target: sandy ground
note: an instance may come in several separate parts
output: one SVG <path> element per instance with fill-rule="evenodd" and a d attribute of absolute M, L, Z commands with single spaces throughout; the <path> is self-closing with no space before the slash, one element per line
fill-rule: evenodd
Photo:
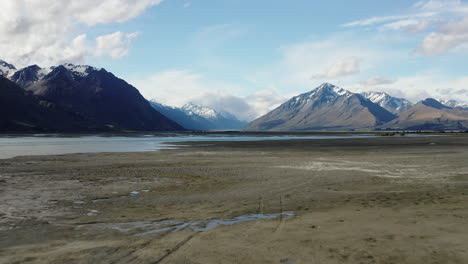
<path fill-rule="evenodd" d="M 468 136 L 406 138 L 386 137 L 367 139 L 245 142 L 198 142 L 180 149 L 146 153 L 114 153 L 21 157 L 0 161 L 0 263 L 237 263 L 276 263 L 283 264 L 318 263 L 468 263 Z M 243 222 L 206 229 L 206 224 L 250 214 L 264 215 L 293 211 L 294 217 L 279 216 L 275 218 Z M 194 226 L 208 230 L 194 230 Z"/>

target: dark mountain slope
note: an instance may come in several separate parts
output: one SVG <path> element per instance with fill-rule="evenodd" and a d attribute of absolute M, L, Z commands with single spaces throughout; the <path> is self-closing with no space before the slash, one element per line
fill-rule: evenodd
<path fill-rule="evenodd" d="M 99 131 L 107 131 L 109 129 L 94 120 L 85 117 L 81 115 L 62 108 L 48 101 L 41 100 L 25 91 L 14 83 L 0 75 L 0 132 L 57 132 L 76 132 Z"/>
<path fill-rule="evenodd" d="M 88 66 L 76 66 L 69 64 L 56 67 L 48 74 L 38 81 L 23 87 L 32 93 L 71 111 L 79 113 L 114 129 L 121 130 L 152 131 L 165 131 L 182 130 L 185 129 L 175 122 L 169 119 L 152 108 L 144 97 L 140 94 L 138 90 L 123 80 L 116 77 L 103 69 L 99 70 Z"/>

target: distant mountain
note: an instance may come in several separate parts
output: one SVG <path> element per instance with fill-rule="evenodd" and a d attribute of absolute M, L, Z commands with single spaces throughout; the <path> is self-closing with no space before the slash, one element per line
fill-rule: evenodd
<path fill-rule="evenodd" d="M 441 102 L 444 105 L 454 108 L 460 108 L 458 109 L 468 110 L 468 103 L 465 103 L 459 102 L 455 100 L 444 100 L 442 99 L 437 101 Z"/>
<path fill-rule="evenodd" d="M 175 121 L 187 129 L 196 130 L 216 130 L 239 129 L 244 126 L 246 122 L 239 121 L 236 117 L 231 114 L 223 112 L 219 112 L 213 109 L 192 104 L 187 104 L 180 108 L 163 105 L 154 101 L 150 101 L 151 106 L 162 114 Z"/>
<path fill-rule="evenodd" d="M 150 105 L 156 110 L 167 117 L 173 120 L 185 128 L 191 130 L 204 130 L 210 125 L 207 120 L 202 119 L 198 121 L 191 116 L 187 115 L 184 111 L 179 108 L 175 107 L 167 106 L 154 101 L 149 101 Z"/>
<path fill-rule="evenodd" d="M 109 131 L 109 129 L 95 120 L 86 117 L 79 114 L 60 107 L 53 103 L 41 99 L 30 94 L 14 83 L 0 75 L 0 132 L 78 132 L 101 131 Z"/>
<path fill-rule="evenodd" d="M 362 95 L 374 103 L 378 104 L 379 105 L 388 111 L 396 115 L 398 115 L 410 109 L 413 105 L 411 102 L 403 98 L 399 98 L 391 96 L 389 94 L 382 92 L 376 92 L 370 91 L 372 92 L 364 92 L 360 94 Z"/>
<path fill-rule="evenodd" d="M 0 60 L 0 76 L 9 77 L 13 74 L 16 70 L 15 66 L 12 65 L 2 60 Z"/>
<path fill-rule="evenodd" d="M 34 65 L 21 69 L 9 76 L 11 80 L 33 95 L 52 103 L 61 109 L 81 115 L 89 119 L 93 120 L 114 130 L 139 131 L 166 131 L 183 130 L 183 127 L 153 109 L 136 88 L 103 69 L 98 69 L 90 66 L 67 64 L 44 69 Z"/>
<path fill-rule="evenodd" d="M 295 131 L 306 130 L 341 130 L 364 129 L 372 129 L 396 118 L 396 116 L 363 96 L 351 92 L 328 83 L 324 83 L 313 91 L 296 96 L 272 111 L 247 125 L 244 129 L 249 130 Z"/>
<path fill-rule="evenodd" d="M 210 129 L 239 129 L 247 124 L 247 123 L 239 120 L 233 115 L 229 113 L 215 110 L 214 109 L 189 103 L 180 108 L 187 114 L 197 120 L 201 117 L 209 122 L 211 127 Z"/>
<path fill-rule="evenodd" d="M 418 103 L 407 111 L 403 113 L 396 119 L 380 127 L 386 129 L 413 130 L 464 130 L 468 129 L 468 112 L 459 108 L 455 108 L 447 106 L 436 100 L 431 98 L 429 98 Z"/>

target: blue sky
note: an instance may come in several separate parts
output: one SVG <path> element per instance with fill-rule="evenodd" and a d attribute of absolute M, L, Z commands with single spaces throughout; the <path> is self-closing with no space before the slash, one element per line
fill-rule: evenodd
<path fill-rule="evenodd" d="M 324 82 L 330 82 L 352 91 L 379 90 L 414 101 L 431 97 L 468 101 L 468 79 L 466 63 L 468 56 L 468 3 L 460 0 L 388 1 L 342 1 L 210 0 L 137 0 L 133 2 L 120 0 L 105 0 L 105 5 L 94 6 L 90 0 L 77 2 L 60 15 L 50 11 L 47 29 L 41 17 L 23 22 L 29 2 L 39 2 L 34 0 L 12 1 L 6 18 L 0 19 L 0 34 L 7 32 L 10 39 L 20 35 L 26 28 L 34 34 L 44 31 L 48 37 L 28 39 L 32 44 L 22 49 L 0 42 L 0 47 L 7 53 L 1 58 L 18 65 L 37 63 L 44 67 L 63 62 L 82 63 L 105 68 L 136 86 L 145 97 L 171 105 L 179 106 L 190 101 L 232 112 L 242 119 L 249 120 L 263 114 L 290 97 L 311 90 Z M 65 25 L 66 32 L 55 29 L 53 21 L 58 25 Z M 11 33 L 11 20 L 18 24 Z M 22 8 L 17 8 L 17 2 L 26 2 Z M 65 7 L 56 6 L 58 11 Z"/>

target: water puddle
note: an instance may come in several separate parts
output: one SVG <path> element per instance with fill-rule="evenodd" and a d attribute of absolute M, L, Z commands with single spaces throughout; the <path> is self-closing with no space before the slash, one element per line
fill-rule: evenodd
<path fill-rule="evenodd" d="M 220 226 L 232 225 L 244 222 L 247 222 L 259 220 L 266 220 L 279 218 L 288 219 L 294 216 L 294 212 L 281 212 L 283 213 L 265 214 L 249 214 L 240 216 L 225 220 L 215 219 L 209 220 L 187 221 L 168 220 L 154 221 L 139 221 L 123 223 L 102 223 L 87 225 L 89 227 L 105 229 L 119 230 L 117 231 L 128 233 L 135 236 L 144 236 L 168 232 L 176 232 L 186 230 L 200 232 L 208 231 L 216 228 Z"/>
<path fill-rule="evenodd" d="M 149 192 L 151 191 L 149 190 L 141 190 L 139 191 L 133 191 L 128 194 L 131 195 L 138 195 L 142 193 Z"/>

